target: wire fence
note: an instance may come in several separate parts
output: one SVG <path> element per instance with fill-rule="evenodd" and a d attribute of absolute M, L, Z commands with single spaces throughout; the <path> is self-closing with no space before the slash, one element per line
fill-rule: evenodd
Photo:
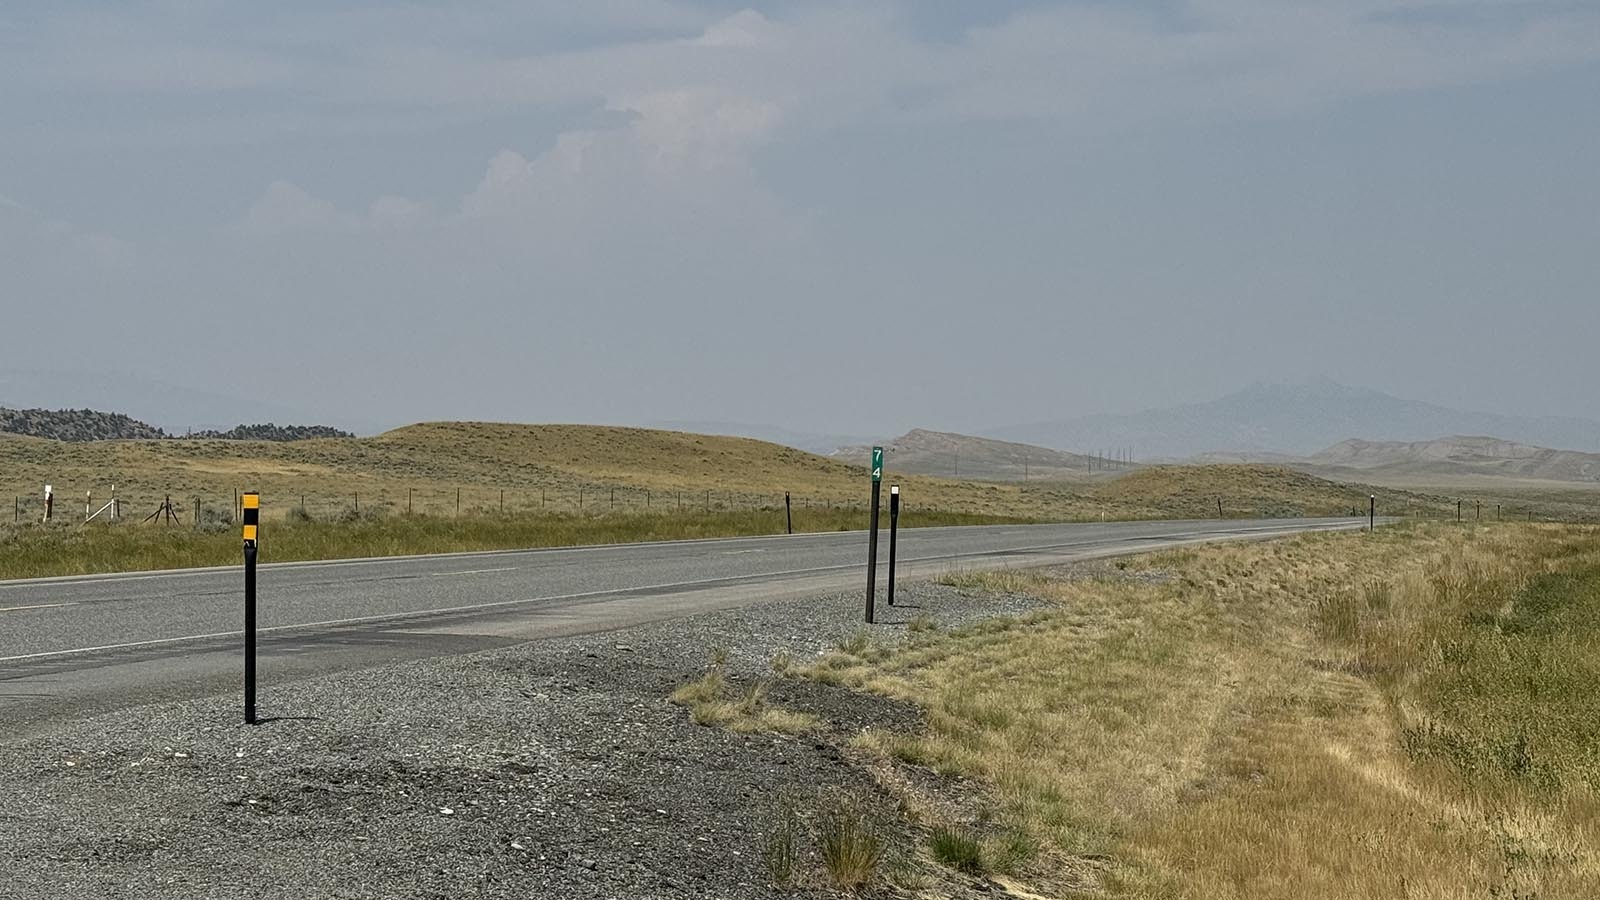
<path fill-rule="evenodd" d="M 381 486 L 375 489 L 332 492 L 314 489 L 261 490 L 261 516 L 266 521 L 351 522 L 397 516 L 459 517 L 563 515 L 681 515 L 744 512 L 771 512 L 822 510 L 864 513 L 870 508 L 866 498 L 857 502 L 789 494 L 693 489 L 658 489 L 601 485 L 503 488 L 468 485 L 457 488 Z M 75 489 L 64 485 L 54 492 L 49 519 L 56 523 L 86 522 L 203 526 L 233 524 L 241 520 L 240 489 L 224 494 L 215 491 L 158 493 L 148 490 Z M 43 522 L 47 503 L 42 492 L 14 493 L 12 523 Z"/>
<path fill-rule="evenodd" d="M 359 522 L 394 516 L 459 517 L 599 516 L 616 515 L 681 515 L 746 512 L 783 513 L 786 499 L 785 493 L 686 488 L 674 489 L 642 488 L 630 485 L 582 484 L 501 487 L 483 484 L 402 486 L 387 483 L 331 492 L 324 485 L 287 483 L 267 486 L 260 493 L 264 521 Z M 93 522 L 199 527 L 234 525 L 241 519 L 239 500 L 244 488 L 221 492 L 215 489 L 159 491 L 146 486 L 122 487 L 55 484 L 50 521 L 59 524 Z M 1593 522 L 1600 518 L 1600 511 L 1579 510 L 1566 503 L 1508 502 L 1501 498 L 1489 500 L 1462 499 L 1459 505 L 1415 502 L 1378 509 L 1380 515 L 1469 522 L 1516 521 Z M 795 514 L 816 509 L 865 515 L 870 505 L 864 488 L 858 500 L 788 494 L 788 501 Z M 11 523 L 38 523 L 44 520 L 45 498 L 38 488 L 24 492 L 14 489 Z M 1246 508 L 1224 501 L 1223 517 L 1279 517 L 1296 514 L 1287 504 L 1250 504 Z M 908 514 L 918 509 L 907 494 L 901 510 Z M 1351 516 L 1366 516 L 1365 503 L 1348 511 Z M 1213 510 L 1196 508 L 1195 517 L 1208 517 Z M 963 512 L 946 504 L 936 508 L 946 512 Z M 1091 517 L 1101 504 L 1084 512 Z M 1057 497 L 1062 502 L 1083 498 Z"/>

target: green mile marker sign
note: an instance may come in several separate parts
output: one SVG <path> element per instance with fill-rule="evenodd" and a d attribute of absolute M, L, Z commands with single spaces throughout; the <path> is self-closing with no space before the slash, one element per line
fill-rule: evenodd
<path fill-rule="evenodd" d="M 881 482 L 883 467 L 883 449 L 880 445 L 872 447 L 872 481 L 875 483 Z"/>

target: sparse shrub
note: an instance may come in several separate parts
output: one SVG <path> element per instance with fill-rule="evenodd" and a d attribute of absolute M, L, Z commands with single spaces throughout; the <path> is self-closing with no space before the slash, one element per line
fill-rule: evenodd
<path fill-rule="evenodd" d="M 818 844 L 826 873 L 833 885 L 842 890 L 856 891 L 870 883 L 876 874 L 884 852 L 884 839 L 862 812 L 852 809 L 835 810 L 822 821 Z"/>
<path fill-rule="evenodd" d="M 286 516 L 286 521 L 290 523 L 303 524 L 315 521 L 313 516 L 303 507 L 291 507 Z"/>
<path fill-rule="evenodd" d="M 985 871 L 982 846 L 978 838 L 965 829 L 953 826 L 939 825 L 934 828 L 930 836 L 929 845 L 934 858 L 945 866 L 967 874 L 978 875 Z"/>
<path fill-rule="evenodd" d="M 925 614 L 919 614 L 910 620 L 907 624 L 908 631 L 914 634 L 931 632 L 937 630 L 938 626 L 936 620 Z"/>
<path fill-rule="evenodd" d="M 795 664 L 791 653 L 786 650 L 780 650 L 772 659 L 770 665 L 773 672 L 781 676 L 790 672 Z"/>

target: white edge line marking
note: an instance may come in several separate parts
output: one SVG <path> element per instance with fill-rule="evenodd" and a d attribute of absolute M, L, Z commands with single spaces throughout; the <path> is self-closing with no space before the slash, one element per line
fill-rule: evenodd
<path fill-rule="evenodd" d="M 431 577 L 445 577 L 475 575 L 519 570 L 521 567 L 515 566 L 505 567 L 461 571 L 457 572 L 439 572 L 431 573 Z"/>
<path fill-rule="evenodd" d="M 75 602 L 62 602 L 64 603 L 41 604 L 10 607 L 0 607 L 0 612 L 6 612 L 30 610 L 56 608 L 75 605 Z"/>
<path fill-rule="evenodd" d="M 616 596 L 689 587 L 711 587 L 730 582 L 747 581 L 753 578 L 784 578 L 858 569 L 859 563 L 754 575 L 731 576 L 717 579 L 636 586 L 627 588 L 501 601 L 479 604 L 258 628 L 258 634 L 378 622 L 402 622 L 408 619 L 463 613 L 528 604 Z M 5 663 L 213 639 L 243 635 L 243 631 L 231 631 L 0 657 L 0 663 Z M 1314 531 L 1337 530 L 1354 530 L 1357 525 L 1319 524 L 1300 528 L 1278 526 L 1182 533 L 1143 539 L 1203 542 L 1207 535 L 1245 535 L 1277 531 L 1286 536 Z M 907 564 L 974 559 L 1121 542 L 1139 539 L 1120 537 L 1113 539 L 983 551 L 978 553 L 912 558 L 903 561 Z M 1143 547 L 1126 548 L 1129 556 L 1145 552 Z"/>

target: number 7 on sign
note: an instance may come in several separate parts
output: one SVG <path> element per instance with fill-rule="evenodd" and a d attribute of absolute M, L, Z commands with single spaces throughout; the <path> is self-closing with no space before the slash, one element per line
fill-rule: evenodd
<path fill-rule="evenodd" d="M 881 482 L 883 466 L 883 448 L 875 445 L 872 449 L 872 481 L 875 483 Z"/>

